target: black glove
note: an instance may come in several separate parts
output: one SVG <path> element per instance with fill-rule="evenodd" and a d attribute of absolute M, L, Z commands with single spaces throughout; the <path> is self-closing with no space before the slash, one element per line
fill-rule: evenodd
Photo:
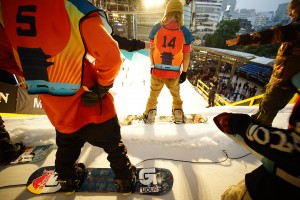
<path fill-rule="evenodd" d="M 179 82 L 180 84 L 184 82 L 186 79 L 186 72 L 182 72 L 180 75 L 180 79 Z"/>
<path fill-rule="evenodd" d="M 98 103 L 101 98 L 108 92 L 111 87 L 112 89 L 113 84 L 108 86 L 104 86 L 97 84 L 91 90 L 85 89 L 87 91 L 81 95 L 82 100 L 83 104 L 87 106 L 93 106 Z"/>

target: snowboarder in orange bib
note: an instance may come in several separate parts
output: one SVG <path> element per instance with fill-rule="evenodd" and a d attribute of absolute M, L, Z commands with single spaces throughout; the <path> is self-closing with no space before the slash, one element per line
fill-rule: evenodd
<path fill-rule="evenodd" d="M 155 25 L 149 35 L 150 42 L 154 44 L 154 48 L 150 49 L 151 71 L 151 89 L 149 98 L 144 113 L 144 121 L 147 123 L 153 123 L 155 119 L 156 113 L 157 99 L 164 85 L 168 88 L 173 98 L 172 111 L 175 119 L 175 123 L 183 123 L 184 114 L 182 108 L 182 101 L 180 97 L 180 83 L 183 83 L 186 79 L 186 74 L 190 60 L 190 45 L 194 39 L 189 31 L 183 24 L 183 4 L 178 0 L 171 0 L 167 5 L 164 15 L 160 23 Z"/>
<path fill-rule="evenodd" d="M 55 169 L 61 190 L 68 194 L 76 191 L 83 180 L 86 171 L 84 163 L 77 163 L 82 148 L 86 142 L 103 149 L 108 154 L 107 158 L 115 175 L 114 180 L 118 187 L 118 192 L 126 194 L 131 193 L 136 181 L 135 168 L 131 163 L 127 155 L 127 149 L 122 139 L 113 97 L 108 91 L 112 86 L 120 70 L 122 61 L 118 46 L 106 29 L 107 20 L 105 12 L 97 8 L 87 1 L 83 0 L 64 0 L 48 1 L 30 0 L 26 1 L 18 0 L 1 0 L 0 7 L 0 33 L 1 39 L 0 50 L 0 68 L 20 76 L 24 76 L 29 94 L 39 94 L 45 112 L 56 131 L 56 141 L 57 149 L 55 161 Z M 96 60 L 93 65 L 86 57 L 87 53 Z"/>

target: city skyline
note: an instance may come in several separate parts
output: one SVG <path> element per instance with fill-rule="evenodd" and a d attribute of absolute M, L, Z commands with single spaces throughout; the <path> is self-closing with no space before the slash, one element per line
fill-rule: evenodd
<path fill-rule="evenodd" d="M 236 9 L 256 9 L 256 12 L 261 12 L 276 11 L 278 7 L 279 4 L 286 3 L 290 2 L 290 0 L 237 0 Z"/>

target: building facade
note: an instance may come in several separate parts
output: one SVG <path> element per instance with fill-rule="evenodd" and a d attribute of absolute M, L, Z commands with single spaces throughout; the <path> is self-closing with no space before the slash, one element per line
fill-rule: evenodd
<path fill-rule="evenodd" d="M 221 12 L 230 11 L 228 12 L 232 13 L 236 10 L 235 9 L 237 2 L 237 0 L 223 0 L 221 10 L 223 11 Z"/>
<path fill-rule="evenodd" d="M 284 4 L 279 4 L 279 5 L 276 11 L 276 15 L 274 20 L 278 22 L 284 21 L 289 19 L 288 12 L 288 3 L 282 3 Z"/>
<path fill-rule="evenodd" d="M 195 2 L 195 19 L 196 29 L 199 30 L 200 37 L 202 37 L 207 34 L 213 34 L 216 29 L 217 29 L 217 25 L 220 21 L 221 17 L 221 13 L 222 4 L 223 0 L 194 0 Z"/>
<path fill-rule="evenodd" d="M 162 0 L 158 1 L 148 0 L 95 0 L 98 7 L 107 11 L 109 18 L 110 23 L 113 27 L 114 33 L 131 39 L 133 38 L 145 41 L 149 41 L 149 34 L 155 24 L 161 21 L 165 11 L 166 6 L 169 0 Z M 180 0 L 184 7 L 184 24 L 189 30 L 193 31 L 195 28 L 195 5 L 194 1 Z"/>

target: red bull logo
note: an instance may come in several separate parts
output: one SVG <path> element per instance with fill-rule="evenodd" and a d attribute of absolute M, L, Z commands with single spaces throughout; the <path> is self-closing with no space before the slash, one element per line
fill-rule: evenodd
<path fill-rule="evenodd" d="M 43 172 L 43 174 L 39 177 L 33 180 L 32 185 L 33 188 L 36 189 L 43 189 L 51 176 L 53 175 L 55 171 L 53 170 L 46 170 L 46 168 Z"/>

